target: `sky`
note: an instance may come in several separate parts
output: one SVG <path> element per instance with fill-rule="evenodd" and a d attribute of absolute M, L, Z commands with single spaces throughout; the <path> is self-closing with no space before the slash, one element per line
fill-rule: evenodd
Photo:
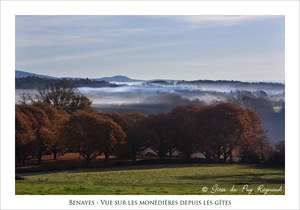
<path fill-rule="evenodd" d="M 284 16 L 200 16 L 100 16 L 23 16 L 17 15 L 16 20 L 16 69 L 33 73 L 62 77 L 100 78 L 108 76 L 123 75 L 135 79 L 162 79 L 189 80 L 208 79 L 215 80 L 270 81 L 284 81 Z"/>

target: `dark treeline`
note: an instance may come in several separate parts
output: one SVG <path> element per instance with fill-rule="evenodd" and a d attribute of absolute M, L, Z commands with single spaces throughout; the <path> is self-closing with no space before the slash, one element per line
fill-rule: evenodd
<path fill-rule="evenodd" d="M 264 89 L 283 88 L 284 90 L 284 84 L 279 83 L 265 82 L 251 82 L 228 80 L 202 80 L 186 81 L 182 80 L 184 81 L 180 81 L 176 84 L 184 84 L 203 85 L 214 85 L 214 86 L 218 85 L 222 86 L 226 85 L 230 85 L 235 87 L 238 88 L 245 88 L 249 89 L 253 88 L 260 89 Z"/>
<path fill-rule="evenodd" d="M 36 157 L 41 164 L 42 155 L 52 154 L 55 160 L 58 153 L 74 152 L 80 154 L 89 163 L 100 155 L 104 155 L 107 162 L 112 155 L 120 159 L 130 159 L 134 162 L 146 152 L 150 153 L 161 161 L 168 159 L 184 159 L 188 161 L 195 156 L 206 162 L 228 162 L 257 163 L 264 164 L 268 163 L 284 165 L 284 141 L 274 146 L 270 144 L 267 138 L 260 119 L 256 112 L 231 103 L 223 103 L 205 106 L 198 106 L 193 104 L 175 107 L 171 111 L 157 114 L 146 115 L 138 112 L 121 114 L 117 113 L 106 113 L 94 110 L 86 97 L 77 95 L 76 89 L 59 84 L 45 86 L 39 90 L 40 96 L 30 104 L 16 105 L 16 113 L 15 117 L 16 123 L 16 160 L 18 164 L 25 165 L 27 159 Z"/>
<path fill-rule="evenodd" d="M 35 89 L 42 88 L 50 84 L 54 84 L 62 82 L 67 82 L 71 84 L 72 86 L 77 87 L 114 87 L 118 85 L 116 85 L 105 81 L 101 81 L 91 80 L 87 78 L 85 79 L 69 79 L 63 78 L 61 79 L 43 78 L 31 76 L 27 76 L 29 77 L 16 78 L 15 81 L 15 85 L 16 89 Z"/>
<path fill-rule="evenodd" d="M 259 91 L 252 93 L 248 91 L 238 91 L 236 95 L 227 97 L 227 102 L 236 104 L 241 107 L 248 109 L 254 110 L 258 115 L 261 119 L 263 123 L 263 127 L 268 131 L 268 137 L 272 140 L 279 141 L 283 141 L 285 138 L 285 103 L 283 99 L 271 100 L 268 96 L 264 91 Z M 273 107 L 280 108 L 275 112 Z"/>

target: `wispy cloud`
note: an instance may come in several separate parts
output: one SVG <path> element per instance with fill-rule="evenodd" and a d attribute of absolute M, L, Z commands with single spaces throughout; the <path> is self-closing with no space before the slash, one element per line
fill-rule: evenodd
<path fill-rule="evenodd" d="M 85 16 L 16 16 L 16 47 L 39 47 L 58 46 L 79 45 L 95 43 L 95 44 L 99 43 L 118 42 L 123 37 L 135 35 L 141 35 L 154 34 L 166 35 L 187 32 L 203 27 L 223 27 L 237 25 L 246 22 L 277 18 L 283 16 L 243 16 L 236 16 L 224 15 L 220 16 L 210 15 L 204 15 L 162 16 L 135 16 L 137 21 L 141 21 L 145 19 L 149 21 L 144 23 L 143 25 L 133 22 L 128 25 L 128 20 L 124 20 L 117 16 Z M 168 20 L 171 20 L 171 26 Z"/>
<path fill-rule="evenodd" d="M 16 21 L 16 48 L 25 47 L 39 47 L 58 46 L 79 45 L 95 43 L 106 43 L 116 41 L 113 37 L 124 36 L 147 32 L 148 28 L 138 27 L 122 26 L 119 20 L 109 19 L 110 16 L 27 16 L 17 16 Z"/>
<path fill-rule="evenodd" d="M 107 56 L 117 55 L 118 54 L 122 54 L 130 52 L 143 50 L 157 48 L 180 45 L 185 44 L 184 42 L 169 42 L 171 43 L 154 44 L 150 45 L 146 45 L 137 47 L 125 48 L 114 49 L 102 51 L 98 51 L 89 53 L 84 53 L 69 55 L 63 56 L 49 57 L 45 58 L 37 59 L 22 61 L 16 63 L 16 66 L 33 65 L 45 63 L 58 62 L 74 60 L 89 58 L 93 57 L 97 57 L 97 59 L 101 59 L 106 60 L 108 59 Z"/>
<path fill-rule="evenodd" d="M 42 29 L 48 28 L 48 30 L 52 29 L 59 27 L 70 27 L 78 25 L 80 25 L 83 23 L 90 25 L 92 24 L 100 26 L 105 26 L 114 23 L 111 19 L 109 23 L 106 20 L 107 16 L 99 16 L 77 15 L 73 16 L 71 15 L 17 15 L 16 18 L 17 29 L 21 31 L 38 31 Z"/>
<path fill-rule="evenodd" d="M 43 47 L 58 46 L 79 45 L 94 43 L 106 43 L 110 42 L 110 40 L 101 38 L 102 37 L 95 37 L 88 35 L 65 34 L 62 34 L 58 36 L 50 35 L 23 34 L 21 39 L 16 39 L 16 46 L 19 47 Z"/>
<path fill-rule="evenodd" d="M 139 33 L 143 33 L 149 31 L 149 29 L 145 28 L 127 28 L 129 29 L 124 28 L 126 29 L 121 29 L 109 30 L 105 31 L 107 35 L 112 36 L 121 36 L 133 34 Z"/>
<path fill-rule="evenodd" d="M 186 16 L 182 16 L 176 16 L 177 20 L 185 22 L 194 26 L 206 26 L 204 25 L 211 26 L 222 26 L 226 27 L 227 26 L 231 26 L 241 24 L 245 22 L 262 20 L 280 18 L 284 16 L 269 15 L 265 15 L 261 16 L 257 15 L 233 15 L 235 16 L 229 15 L 224 15 L 220 16 L 212 15 L 200 15 L 194 16 L 190 15 Z"/>
<path fill-rule="evenodd" d="M 277 79 L 280 79 L 284 68 L 284 16 L 269 16 L 209 15 L 203 16 L 199 15 L 145 16 L 119 16 L 109 15 L 87 16 L 53 16 L 16 16 L 16 67 L 24 70 L 47 73 L 55 75 L 70 75 L 79 74 L 84 69 L 83 75 L 95 75 L 96 70 L 104 74 L 124 74 L 134 77 L 140 75 L 146 78 L 154 77 L 155 73 L 159 77 L 185 78 L 192 77 L 200 71 L 205 73 L 209 79 L 211 74 L 216 78 L 225 72 L 233 77 L 239 74 L 247 78 L 251 72 L 255 72 L 257 78 L 261 77 L 259 72 L 264 72 L 264 77 L 269 77 L 273 72 L 269 70 L 274 68 L 274 72 L 281 72 Z M 278 56 L 273 52 L 282 52 Z"/>

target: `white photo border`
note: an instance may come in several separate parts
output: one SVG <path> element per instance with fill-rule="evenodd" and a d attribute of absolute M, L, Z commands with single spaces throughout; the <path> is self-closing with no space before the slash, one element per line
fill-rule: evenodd
<path fill-rule="evenodd" d="M 1 1 L 1 8 L 1 209 L 121 209 L 227 209 L 299 209 L 299 1 L 109 1 Z M 15 76 L 15 15 L 285 15 L 285 70 L 286 104 L 286 143 L 285 195 L 184 195 L 154 195 L 150 196 L 142 195 L 121 196 L 113 195 L 51 195 L 15 195 L 15 170 L 14 153 L 15 149 L 14 138 Z M 127 199 L 144 200 L 166 199 L 173 200 L 231 200 L 231 205 L 213 206 L 102 206 L 72 206 L 68 204 L 70 199 L 81 200 L 98 200 L 102 199 L 119 200 Z"/>

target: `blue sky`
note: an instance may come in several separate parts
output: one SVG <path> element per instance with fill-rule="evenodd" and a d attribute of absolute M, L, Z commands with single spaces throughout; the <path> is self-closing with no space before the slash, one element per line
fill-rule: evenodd
<path fill-rule="evenodd" d="M 98 78 L 106 76 L 123 75 L 137 79 L 166 79 L 187 80 L 208 79 L 217 80 L 221 79 L 232 80 L 284 80 L 284 16 L 216 16 L 209 16 L 16 16 L 16 69 L 39 74 L 62 77 L 66 76 L 71 77 Z"/>

